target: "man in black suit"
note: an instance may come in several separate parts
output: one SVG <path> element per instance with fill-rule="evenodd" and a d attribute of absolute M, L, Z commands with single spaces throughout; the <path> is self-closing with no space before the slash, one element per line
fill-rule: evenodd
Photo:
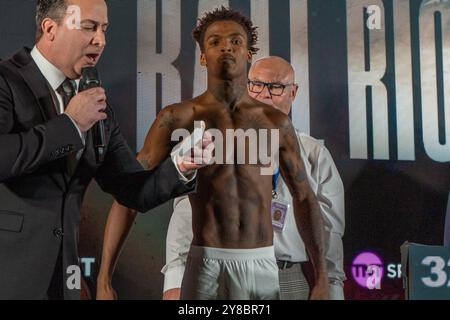
<path fill-rule="evenodd" d="M 87 187 L 94 177 L 104 191 L 112 194 L 122 204 L 144 212 L 178 195 L 192 191 L 195 186 L 195 170 L 202 166 L 189 163 L 176 164 L 169 158 L 155 170 L 146 172 L 136 159 L 122 136 L 117 122 L 112 111 L 106 104 L 105 89 L 95 88 L 78 93 L 77 89 L 82 67 L 96 66 L 105 46 L 105 33 L 108 25 L 107 6 L 104 0 L 38 0 L 36 46 L 31 50 L 25 48 L 10 59 L 0 62 L 0 299 L 80 299 L 80 289 L 69 285 L 71 266 L 78 265 L 77 245 L 81 203 Z M 101 119 L 105 119 L 106 143 L 106 156 L 103 163 L 97 164 L 90 128 Z M 69 5 L 76 5 L 81 15 L 81 22 L 77 27 L 75 18 L 67 10 Z"/>

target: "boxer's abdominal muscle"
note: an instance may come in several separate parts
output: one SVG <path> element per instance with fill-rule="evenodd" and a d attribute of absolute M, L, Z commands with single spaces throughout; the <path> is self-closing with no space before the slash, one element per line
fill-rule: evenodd
<path fill-rule="evenodd" d="M 272 181 L 271 176 L 261 176 L 259 166 L 253 165 L 216 165 L 203 169 L 198 173 L 198 182 L 197 193 L 190 195 L 190 199 L 193 210 L 193 226 L 194 234 L 193 245 L 221 248 L 254 248 L 271 246 L 273 242 L 273 233 L 271 223 L 270 212 Z"/>
<path fill-rule="evenodd" d="M 272 190 L 272 176 L 261 175 L 261 165 L 248 164 L 250 159 L 246 156 L 246 164 L 237 164 L 236 155 L 238 151 L 235 142 L 235 151 L 234 164 L 219 164 L 201 169 L 198 174 L 198 180 L 197 193 L 190 196 L 193 212 L 194 245 L 223 248 L 256 248 L 269 246 L 273 245 L 273 233 L 270 214 L 270 210 Z M 232 110 L 224 108 L 215 108 L 211 106 L 204 109 L 208 128 L 215 128 L 221 131 L 224 137 L 226 129 L 256 129 L 274 129 L 273 121 L 269 120 L 265 111 L 270 110 L 260 105 L 255 106 L 240 104 Z M 224 138 L 223 150 L 230 141 Z M 249 143 L 245 143 L 245 148 L 248 155 Z"/>
<path fill-rule="evenodd" d="M 245 143 L 246 153 L 246 164 L 236 164 L 236 155 L 237 151 L 236 140 L 234 145 L 235 155 L 235 164 L 216 164 L 199 170 L 197 177 L 197 192 L 190 195 L 193 220 L 194 245 L 221 248 L 255 248 L 271 246 L 273 242 L 273 233 L 270 212 L 272 189 L 272 175 L 261 175 L 262 165 L 248 164 L 248 154 L 249 144 Z M 256 104 L 242 103 L 237 103 L 231 108 L 227 108 L 222 105 L 210 104 L 200 98 L 185 102 L 168 109 L 160 116 L 158 130 L 185 128 L 192 131 L 194 121 L 204 120 L 208 129 L 216 129 L 222 132 L 224 145 L 222 150 L 226 150 L 226 144 L 230 143 L 226 138 L 226 129 L 255 129 L 258 134 L 260 129 L 278 129 L 277 123 L 283 115 L 269 106 L 264 105 L 253 100 Z M 167 152 L 167 144 L 162 143 Z"/>

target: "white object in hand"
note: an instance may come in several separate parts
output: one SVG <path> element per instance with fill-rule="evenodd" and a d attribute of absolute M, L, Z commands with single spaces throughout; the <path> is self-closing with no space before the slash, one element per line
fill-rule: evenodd
<path fill-rule="evenodd" d="M 194 150 L 199 147 L 201 151 L 202 141 L 203 137 L 206 126 L 204 121 L 195 121 L 194 124 L 194 130 L 192 134 L 184 139 L 181 144 L 177 145 L 174 149 L 173 152 L 175 152 L 180 156 L 182 157 L 187 155 L 191 156 L 191 150 L 194 149 Z"/>
<path fill-rule="evenodd" d="M 203 152 L 202 147 L 204 132 L 205 134 L 206 125 L 204 121 L 194 121 L 194 130 L 192 134 L 184 139 L 183 141 L 174 148 L 171 154 L 172 159 L 175 159 L 178 164 L 186 162 L 201 165 L 203 164 Z M 194 154 L 192 156 L 192 149 Z"/>

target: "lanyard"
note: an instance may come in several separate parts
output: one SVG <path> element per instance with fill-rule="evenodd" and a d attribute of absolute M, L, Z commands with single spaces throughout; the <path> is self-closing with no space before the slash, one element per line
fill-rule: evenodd
<path fill-rule="evenodd" d="M 273 175 L 272 180 L 273 192 L 277 193 L 276 192 L 276 191 L 278 184 L 280 176 L 280 170 L 279 170 Z"/>

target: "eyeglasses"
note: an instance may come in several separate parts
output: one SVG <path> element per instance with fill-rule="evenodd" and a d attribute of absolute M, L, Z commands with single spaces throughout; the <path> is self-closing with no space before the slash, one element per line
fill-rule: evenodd
<path fill-rule="evenodd" d="M 267 87 L 271 96 L 281 96 L 283 95 L 286 88 L 295 85 L 295 84 L 268 83 L 263 82 L 254 80 L 248 80 L 248 83 L 249 91 L 253 93 L 259 94 L 263 91 L 265 87 Z"/>

